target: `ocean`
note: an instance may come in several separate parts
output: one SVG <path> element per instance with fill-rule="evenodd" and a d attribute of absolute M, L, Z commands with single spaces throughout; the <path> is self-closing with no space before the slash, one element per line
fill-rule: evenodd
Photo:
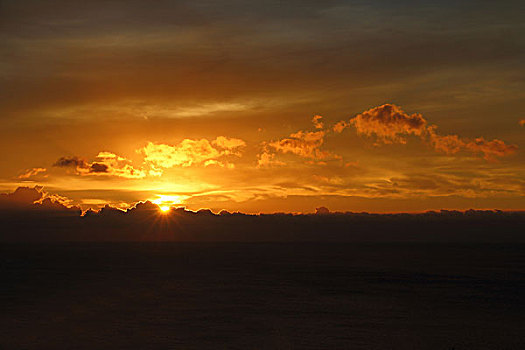
<path fill-rule="evenodd" d="M 525 349 L 525 244 L 373 243 L 162 243 L 13 243 L 0 245 L 0 349 L 367 349 Z"/>

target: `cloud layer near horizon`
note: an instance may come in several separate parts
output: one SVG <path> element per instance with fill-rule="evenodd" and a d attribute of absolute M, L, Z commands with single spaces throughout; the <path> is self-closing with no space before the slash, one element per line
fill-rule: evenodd
<path fill-rule="evenodd" d="M 295 215 L 282 213 L 253 215 L 223 211 L 217 214 L 208 210 L 190 211 L 180 207 L 161 212 L 159 206 L 149 201 L 136 203 L 125 211 L 106 205 L 97 212 L 89 210 L 82 214 L 78 207 L 64 205 L 59 198 L 50 197 L 42 188 L 19 187 L 12 193 L 0 194 L 0 220 L 4 229 L 0 232 L 0 241 L 48 242 L 55 241 L 225 241 L 249 242 L 288 241 L 346 242 L 353 241 L 380 242 L 407 241 L 434 242 L 438 241 L 511 242 L 524 242 L 525 238 L 520 229 L 525 219 L 525 212 L 480 211 L 470 210 L 464 212 L 452 211 L 429 212 L 417 214 L 379 214 L 340 212 L 331 213 L 325 206 L 317 208 L 316 213 Z"/>

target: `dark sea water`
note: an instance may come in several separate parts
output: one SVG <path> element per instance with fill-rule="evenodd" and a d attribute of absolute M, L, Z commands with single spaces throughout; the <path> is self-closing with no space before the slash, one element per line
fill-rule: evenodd
<path fill-rule="evenodd" d="M 525 245 L 457 244 L 382 244 L 252 243 L 72 243 L 66 244 L 4 244 L 0 246 L 0 349 L 339 349 L 525 349 Z"/>

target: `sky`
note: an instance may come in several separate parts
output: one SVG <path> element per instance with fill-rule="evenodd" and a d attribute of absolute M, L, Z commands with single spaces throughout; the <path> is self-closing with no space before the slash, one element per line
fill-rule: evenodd
<path fill-rule="evenodd" d="M 320 205 L 334 211 L 409 212 L 442 209 L 525 209 L 525 24 L 522 18 L 525 8 L 523 1 L 196 1 L 1 1 L 0 11 L 0 192 L 9 192 L 20 186 L 40 186 L 55 199 L 87 209 L 110 205 L 126 209 L 138 201 L 151 200 L 157 204 L 247 212 L 314 212 Z"/>

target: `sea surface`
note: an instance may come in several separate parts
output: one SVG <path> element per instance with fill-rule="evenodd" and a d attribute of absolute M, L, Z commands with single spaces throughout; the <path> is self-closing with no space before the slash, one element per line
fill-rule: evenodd
<path fill-rule="evenodd" d="M 53 244 L 0 244 L 0 349 L 427 349 L 525 349 L 525 244 L 451 244 L 261 243 L 57 243 Z"/>

